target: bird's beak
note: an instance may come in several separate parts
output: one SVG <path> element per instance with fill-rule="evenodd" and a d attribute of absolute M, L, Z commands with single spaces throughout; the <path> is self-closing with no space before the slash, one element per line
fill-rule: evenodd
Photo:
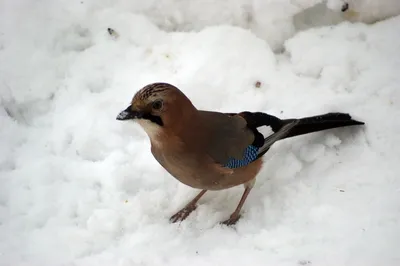
<path fill-rule="evenodd" d="M 131 106 L 128 106 L 124 111 L 120 112 L 116 119 L 119 120 L 123 120 L 138 119 L 143 117 L 143 113 L 139 111 L 134 111 Z"/>

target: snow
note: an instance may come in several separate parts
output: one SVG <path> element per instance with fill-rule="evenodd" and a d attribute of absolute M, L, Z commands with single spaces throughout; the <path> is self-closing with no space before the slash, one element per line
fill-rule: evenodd
<path fill-rule="evenodd" d="M 400 1 L 394 0 L 375 1 L 373 0 L 348 0 L 349 8 L 343 15 L 344 18 L 350 21 L 371 23 L 387 18 L 398 15 L 400 11 Z"/>
<path fill-rule="evenodd" d="M 400 181 L 399 177 L 400 139 L 400 55 L 399 15 L 374 24 L 350 23 L 335 10 L 342 5 L 334 1 L 189 1 L 164 0 L 160 1 L 51 1 L 5 0 L 0 2 L 0 252 L 0 265 L 120 265 L 336 265 L 400 265 Z M 169 82 L 181 88 L 198 108 L 230 112 L 246 110 L 266 112 L 283 118 L 308 116 L 333 111 L 347 112 L 366 123 L 365 127 L 337 129 L 278 142 L 265 156 L 265 164 L 244 207 L 242 219 L 233 229 L 219 225 L 235 208 L 243 191 L 242 187 L 206 194 L 195 211 L 181 224 L 170 224 L 168 219 L 198 192 L 177 182 L 152 157 L 147 136 L 138 125 L 118 122 L 115 118 L 128 105 L 133 94 L 143 86 L 154 81 Z M 398 7 L 394 0 L 384 0 L 378 11 L 371 7 L 373 0 L 350 6 L 365 17 L 385 18 Z M 114 36 L 108 35 L 108 26 L 116 31 Z"/>

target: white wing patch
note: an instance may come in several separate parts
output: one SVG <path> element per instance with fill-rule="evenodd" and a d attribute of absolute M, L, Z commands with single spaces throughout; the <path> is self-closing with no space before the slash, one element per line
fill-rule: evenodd
<path fill-rule="evenodd" d="M 264 125 L 257 128 L 257 129 L 264 137 L 264 139 L 273 134 L 274 133 L 271 127 L 266 125 Z"/>
<path fill-rule="evenodd" d="M 270 147 L 277 141 L 284 137 L 289 133 L 292 128 L 298 124 L 300 120 L 294 120 L 294 121 L 290 123 L 285 125 L 278 131 L 271 135 L 266 138 L 262 147 L 261 146 L 258 152 L 259 152 L 259 154 L 263 152 L 264 150 L 269 148 Z"/>

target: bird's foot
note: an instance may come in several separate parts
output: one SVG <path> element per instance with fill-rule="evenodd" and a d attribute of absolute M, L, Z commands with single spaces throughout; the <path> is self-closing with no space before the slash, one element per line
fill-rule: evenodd
<path fill-rule="evenodd" d="M 242 216 L 239 214 L 233 213 L 230 217 L 230 218 L 220 223 L 228 226 L 235 225 L 240 218 Z"/>
<path fill-rule="evenodd" d="M 180 221 L 182 221 L 186 219 L 190 214 L 190 213 L 194 211 L 197 207 L 195 204 L 190 204 L 192 205 L 188 205 L 182 209 L 172 216 L 170 217 L 170 221 L 173 223 Z"/>

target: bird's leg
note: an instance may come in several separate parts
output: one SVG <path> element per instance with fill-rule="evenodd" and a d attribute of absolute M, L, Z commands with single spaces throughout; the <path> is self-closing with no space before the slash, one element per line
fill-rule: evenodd
<path fill-rule="evenodd" d="M 197 208 L 196 204 L 201 197 L 205 194 L 207 190 L 202 190 L 200 193 L 183 208 L 175 214 L 172 217 L 171 215 L 170 221 L 174 223 L 178 221 L 182 221 L 186 219 L 189 215 L 192 212 Z"/>
<path fill-rule="evenodd" d="M 245 189 L 243 194 L 237 207 L 234 212 L 230 215 L 230 218 L 222 222 L 221 223 L 228 226 L 236 224 L 240 217 L 240 212 L 243 205 L 252 188 L 252 186 L 245 186 Z"/>

